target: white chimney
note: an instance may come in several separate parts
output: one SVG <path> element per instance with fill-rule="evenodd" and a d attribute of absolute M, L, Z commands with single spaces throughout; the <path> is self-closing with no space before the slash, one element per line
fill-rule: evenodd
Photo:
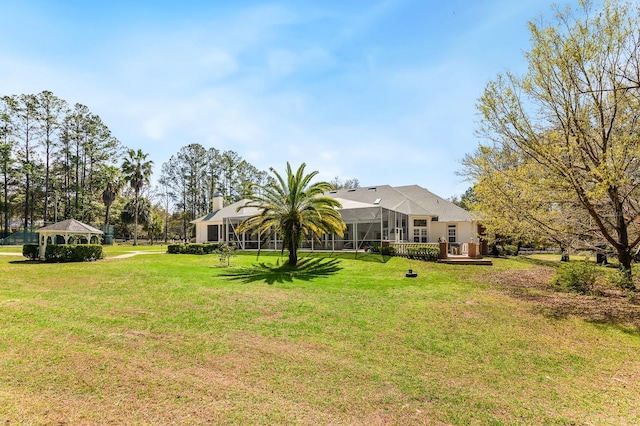
<path fill-rule="evenodd" d="M 214 212 L 219 210 L 223 208 L 224 204 L 224 198 L 222 194 L 220 193 L 215 193 L 213 194 L 212 207 L 212 211 Z"/>

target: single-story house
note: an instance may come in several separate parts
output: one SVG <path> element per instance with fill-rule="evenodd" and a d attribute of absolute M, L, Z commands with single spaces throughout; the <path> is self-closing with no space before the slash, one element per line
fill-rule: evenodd
<path fill-rule="evenodd" d="M 342 239 L 336 235 L 324 235 L 320 242 L 308 241 L 303 244 L 303 248 L 323 250 L 356 250 L 365 249 L 373 244 L 424 243 L 437 243 L 444 240 L 454 248 L 462 244 L 478 241 L 478 225 L 469 212 L 417 185 L 394 187 L 387 185 L 329 191 L 325 194 L 338 200 L 342 206 L 339 210 L 347 228 Z M 282 242 L 277 239 L 262 242 L 260 236 L 249 233 L 240 234 L 236 232 L 237 226 L 247 217 L 257 212 L 255 208 L 238 209 L 249 201 L 242 200 L 224 207 L 222 195 L 218 194 L 213 201 L 212 212 L 191 222 L 196 226 L 195 243 L 221 242 L 236 243 L 240 249 L 282 249 Z"/>

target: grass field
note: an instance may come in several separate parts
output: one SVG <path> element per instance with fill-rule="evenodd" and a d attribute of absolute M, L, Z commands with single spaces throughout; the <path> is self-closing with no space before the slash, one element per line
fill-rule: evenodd
<path fill-rule="evenodd" d="M 88 263 L 57 264 L 31 263 L 18 256 L 0 256 L 0 424 L 343 424 L 356 425 L 467 424 L 640 425 L 640 306 L 624 294 L 614 300 L 554 293 L 544 286 L 551 273 L 549 267 L 530 261 L 496 259 L 492 267 L 442 265 L 369 255 L 316 256 L 304 253 L 302 266 L 295 271 L 277 266 L 283 261 L 276 254 L 242 254 L 231 259 L 231 268 L 221 267 L 216 256 L 155 254 L 159 247 L 108 247 L 105 260 Z M 115 257 L 136 249 L 150 253 L 127 258 Z M 419 274 L 414 280 L 403 276 L 409 267 Z"/>

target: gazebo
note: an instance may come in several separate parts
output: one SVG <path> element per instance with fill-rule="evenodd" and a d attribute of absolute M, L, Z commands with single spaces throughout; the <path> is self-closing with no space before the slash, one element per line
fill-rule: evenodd
<path fill-rule="evenodd" d="M 64 240 L 64 244 L 68 244 L 70 238 L 82 238 L 86 239 L 87 243 L 91 243 L 95 239 L 98 244 L 103 233 L 102 231 L 74 219 L 68 219 L 42 228 L 37 231 L 39 235 L 39 256 L 41 260 L 45 260 L 45 253 L 47 244 L 55 244 L 59 237 Z"/>

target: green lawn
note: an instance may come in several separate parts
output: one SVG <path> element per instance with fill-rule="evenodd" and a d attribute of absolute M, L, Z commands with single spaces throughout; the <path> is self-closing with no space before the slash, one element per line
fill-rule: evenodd
<path fill-rule="evenodd" d="M 22 252 L 22 246 L 8 246 L 0 245 L 0 253 L 5 252 Z"/>
<path fill-rule="evenodd" d="M 274 254 L 242 254 L 231 259 L 232 268 L 220 267 L 217 256 L 146 254 L 123 259 L 114 257 L 133 250 L 161 251 L 159 246 L 147 248 L 114 246 L 106 248 L 106 259 L 92 263 L 46 264 L 26 262 L 22 257 L 0 256 L 0 423 L 17 424 L 351 424 L 357 425 L 528 424 L 640 424 L 640 307 L 622 298 L 610 313 L 602 299 L 570 295 L 560 297 L 526 284 L 550 272 L 533 262 L 496 259 L 492 267 L 442 265 L 369 255 L 313 256 L 302 252 L 303 264 L 296 272 L 276 266 L 284 260 Z M 605 318 L 583 312 L 581 306 L 604 306 Z M 409 267 L 419 274 L 414 280 L 403 276 Z"/>

